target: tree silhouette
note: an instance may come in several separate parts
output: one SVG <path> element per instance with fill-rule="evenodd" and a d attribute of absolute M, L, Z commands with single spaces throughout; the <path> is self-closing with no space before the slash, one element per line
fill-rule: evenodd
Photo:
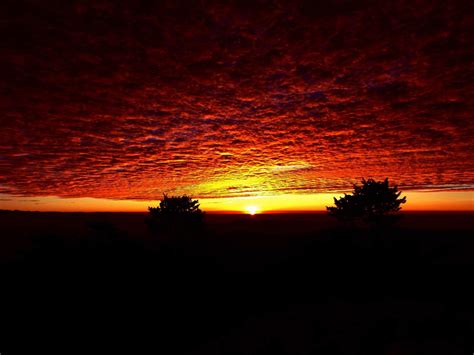
<path fill-rule="evenodd" d="M 151 229 L 154 231 L 160 230 L 164 232 L 171 233 L 187 232 L 193 229 L 197 229 L 201 227 L 204 213 L 199 208 L 200 205 L 198 200 L 194 200 L 190 197 L 185 195 L 181 196 L 167 196 L 165 193 L 158 207 L 148 207 L 150 215 L 147 222 Z"/>
<path fill-rule="evenodd" d="M 342 197 L 338 199 L 334 198 L 335 207 L 326 207 L 329 215 L 343 221 L 352 221 L 356 219 L 360 219 L 372 225 L 378 225 L 395 221 L 396 217 L 395 213 L 401 210 L 401 204 L 406 203 L 406 197 L 399 198 L 401 194 L 397 186 L 389 187 L 388 177 L 383 181 L 375 181 L 374 179 L 362 180 L 362 186 L 355 184 L 353 194 L 346 194 Z"/>

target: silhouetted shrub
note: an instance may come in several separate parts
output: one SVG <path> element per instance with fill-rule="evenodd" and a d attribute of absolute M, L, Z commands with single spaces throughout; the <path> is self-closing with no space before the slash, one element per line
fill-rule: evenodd
<path fill-rule="evenodd" d="M 376 181 L 372 179 L 362 179 L 362 186 L 355 184 L 353 194 L 346 194 L 342 197 L 338 199 L 334 198 L 335 207 L 327 207 L 328 214 L 342 221 L 352 221 L 360 219 L 372 225 L 390 224 L 396 221 L 397 217 L 396 213 L 401 209 L 401 204 L 406 203 L 406 197 L 399 198 L 401 194 L 397 186 L 389 187 L 388 177 L 383 181 Z"/>
<path fill-rule="evenodd" d="M 149 207 L 149 218 L 147 219 L 147 223 L 153 231 L 161 231 L 165 233 L 172 233 L 189 232 L 198 230 L 202 227 L 202 223 L 204 214 L 199 208 L 200 205 L 198 200 L 194 200 L 190 197 L 185 195 L 181 196 L 168 196 L 165 194 L 158 207 Z"/>

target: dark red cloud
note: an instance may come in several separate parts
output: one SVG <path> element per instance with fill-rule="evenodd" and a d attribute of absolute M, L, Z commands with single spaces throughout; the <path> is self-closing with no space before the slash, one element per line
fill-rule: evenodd
<path fill-rule="evenodd" d="M 5 1 L 0 4 L 0 38 L 2 45 L 0 57 L 0 192 L 27 195 L 48 195 L 151 199 L 166 191 L 205 197 L 261 193 L 334 191 L 345 188 L 359 176 L 390 177 L 406 188 L 470 189 L 474 187 L 473 135 L 474 23 L 472 2 L 438 1 L 354 2 L 350 1 L 242 2 L 168 2 L 60 1 Z"/>

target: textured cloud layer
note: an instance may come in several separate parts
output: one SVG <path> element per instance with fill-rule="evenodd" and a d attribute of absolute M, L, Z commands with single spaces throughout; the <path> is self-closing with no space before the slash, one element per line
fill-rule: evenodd
<path fill-rule="evenodd" d="M 69 1 L 5 1 L 0 4 L 0 33 L 2 45 L 0 57 L 0 192 L 24 195 L 153 199 L 165 192 L 187 193 L 200 197 L 213 197 L 300 192 L 323 192 L 345 189 L 359 177 L 389 177 L 405 188 L 466 189 L 474 188 L 473 124 L 474 62 L 474 20 L 471 2 L 426 1 L 366 2 L 357 1 L 305 2 L 240 2 L 223 4 L 219 2 L 151 2 Z"/>

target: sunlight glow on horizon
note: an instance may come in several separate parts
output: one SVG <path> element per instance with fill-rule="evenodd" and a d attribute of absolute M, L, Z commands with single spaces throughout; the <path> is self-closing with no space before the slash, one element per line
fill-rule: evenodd
<path fill-rule="evenodd" d="M 227 198 L 199 198 L 202 210 L 211 213 L 249 213 L 255 208 L 255 213 L 313 212 L 324 211 L 326 206 L 333 205 L 333 198 L 342 196 L 342 193 L 322 193 L 318 194 L 286 194 L 271 196 L 237 197 Z M 136 200 L 118 200 L 94 198 L 61 198 L 52 196 L 30 197 L 22 197 L 0 194 L 0 209 L 35 211 L 91 212 L 147 212 L 149 206 L 155 206 L 159 204 L 159 200 L 140 201 Z M 402 211 L 474 211 L 474 191 L 447 191 L 439 192 L 413 191 L 404 191 L 402 196 L 407 196 L 407 203 L 402 206 Z"/>
<path fill-rule="evenodd" d="M 251 215 L 256 215 L 254 214 L 259 213 L 260 210 L 261 209 L 256 206 L 252 205 L 248 206 L 246 206 L 245 209 L 247 213 Z"/>

